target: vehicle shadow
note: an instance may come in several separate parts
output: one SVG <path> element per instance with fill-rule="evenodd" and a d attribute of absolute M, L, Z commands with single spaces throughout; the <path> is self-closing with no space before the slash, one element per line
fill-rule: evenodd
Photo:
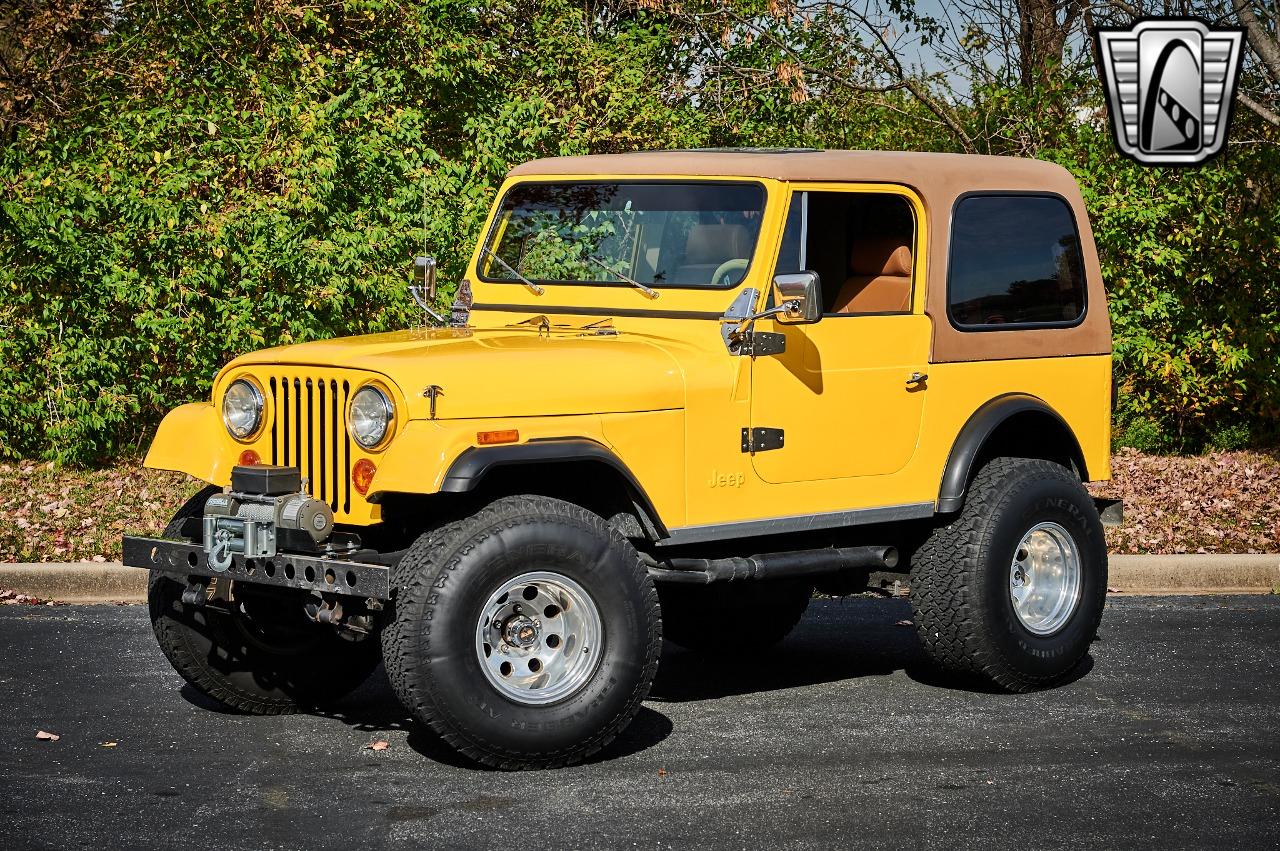
<path fill-rule="evenodd" d="M 496 770 L 476 763 L 455 751 L 430 730 L 414 722 L 395 695 L 383 667 L 379 665 L 372 675 L 357 689 L 328 708 L 311 712 L 311 716 L 339 721 L 355 730 L 373 735 L 399 731 L 407 733 L 406 743 L 419 754 L 441 764 L 467 769 Z M 583 762 L 589 764 L 621 758 L 643 751 L 661 742 L 671 734 L 673 726 L 669 718 L 653 708 L 642 706 L 630 725 L 610 744 Z M 189 684 L 185 684 L 179 692 L 182 698 L 197 708 L 222 714 L 242 714 L 204 695 Z"/>
<path fill-rule="evenodd" d="M 752 654 L 701 655 L 666 643 L 649 700 L 626 730 L 614 742 L 586 761 L 590 764 L 637 754 L 665 740 L 674 729 L 671 720 L 659 710 L 662 703 L 690 702 L 787 689 L 870 676 L 885 676 L 900 670 L 915 681 L 927 686 L 1004 696 L 1012 696 L 981 681 L 945 675 L 929 664 L 920 647 L 908 600 L 850 597 L 815 600 L 793 633 L 775 647 Z M 407 733 L 407 744 L 420 754 L 436 762 L 461 768 L 488 770 L 454 751 L 431 731 L 413 722 L 394 694 L 381 665 L 361 687 L 326 710 L 312 715 L 338 720 L 356 730 L 372 734 L 399 731 Z M 180 695 L 190 703 L 206 711 L 233 712 L 185 684 Z M 1088 655 L 1065 682 L 1071 682 L 1087 674 L 1094 662 Z"/>
<path fill-rule="evenodd" d="M 853 597 L 813 600 L 800 623 L 783 642 L 767 650 L 749 654 L 696 654 L 668 643 L 650 696 L 656 701 L 687 702 L 791 688 L 869 676 L 883 676 L 905 668 L 923 668 L 927 664 L 917 641 L 910 605 L 906 600 Z M 741 627 L 748 631 L 751 625 L 745 622 Z"/>
<path fill-rule="evenodd" d="M 921 649 L 909 600 L 898 598 L 850 597 L 814 600 L 798 626 L 782 643 L 759 653 L 706 655 L 691 653 L 668 643 L 650 696 L 655 701 L 679 703 L 806 686 L 869 676 L 885 676 L 901 670 L 913 681 L 932 687 L 1009 697 L 1009 693 L 982 679 L 945 674 L 931 664 Z M 1087 656 L 1059 686 L 1075 681 L 1093 669 L 1093 657 Z"/>

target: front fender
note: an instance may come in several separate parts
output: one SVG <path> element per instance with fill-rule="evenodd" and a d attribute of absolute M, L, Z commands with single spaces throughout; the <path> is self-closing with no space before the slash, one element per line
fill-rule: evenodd
<path fill-rule="evenodd" d="M 432 494 L 444 490 L 444 480 L 455 459 L 476 446 L 477 431 L 516 428 L 521 434 L 521 443 L 572 436 L 589 439 L 606 444 L 599 416 L 559 417 L 518 419 L 411 420 L 393 440 L 381 458 L 376 460 L 377 468 L 370 491 L 370 500 L 377 503 L 386 492 L 399 493 Z"/>
<path fill-rule="evenodd" d="M 227 451 L 230 440 L 212 403 L 204 402 L 183 405 L 170 411 L 161 422 L 144 461 L 144 467 L 182 472 L 209 483 L 221 486 L 229 485 L 235 453 Z"/>

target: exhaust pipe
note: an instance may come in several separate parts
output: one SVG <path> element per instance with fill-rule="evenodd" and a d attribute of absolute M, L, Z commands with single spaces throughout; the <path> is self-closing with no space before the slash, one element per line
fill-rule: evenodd
<path fill-rule="evenodd" d="M 891 546 L 863 546 L 797 551 L 718 559 L 674 558 L 650 567 L 650 574 L 658 581 L 698 584 L 750 580 L 814 578 L 852 569 L 891 570 L 898 565 L 898 550 Z"/>

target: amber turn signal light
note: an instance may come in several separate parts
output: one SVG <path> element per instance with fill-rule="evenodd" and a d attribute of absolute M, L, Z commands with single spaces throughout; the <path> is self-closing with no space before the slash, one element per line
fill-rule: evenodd
<path fill-rule="evenodd" d="M 246 449 L 239 455 L 238 464 L 241 466 L 254 466 L 261 463 L 261 456 L 254 450 L 250 449 Z"/>
<path fill-rule="evenodd" d="M 359 494 L 363 495 L 367 493 L 376 472 L 376 465 L 370 459 L 360 459 L 353 466 L 351 472 L 352 485 Z"/>
<path fill-rule="evenodd" d="M 509 429 L 507 430 L 483 431 L 477 433 L 477 441 L 481 446 L 511 443 L 516 443 L 519 439 L 519 432 L 515 429 Z"/>

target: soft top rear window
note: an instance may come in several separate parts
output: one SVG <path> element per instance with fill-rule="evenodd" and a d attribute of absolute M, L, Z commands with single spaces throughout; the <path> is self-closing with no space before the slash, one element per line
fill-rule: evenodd
<path fill-rule="evenodd" d="M 953 211 L 948 282 L 948 310 L 952 323 L 964 331 L 1009 330 L 1013 328 L 1066 327 L 1081 323 L 1085 313 L 1085 284 L 1079 234 L 1070 206 L 1057 195 L 1019 194 L 966 195 L 957 202 Z"/>

